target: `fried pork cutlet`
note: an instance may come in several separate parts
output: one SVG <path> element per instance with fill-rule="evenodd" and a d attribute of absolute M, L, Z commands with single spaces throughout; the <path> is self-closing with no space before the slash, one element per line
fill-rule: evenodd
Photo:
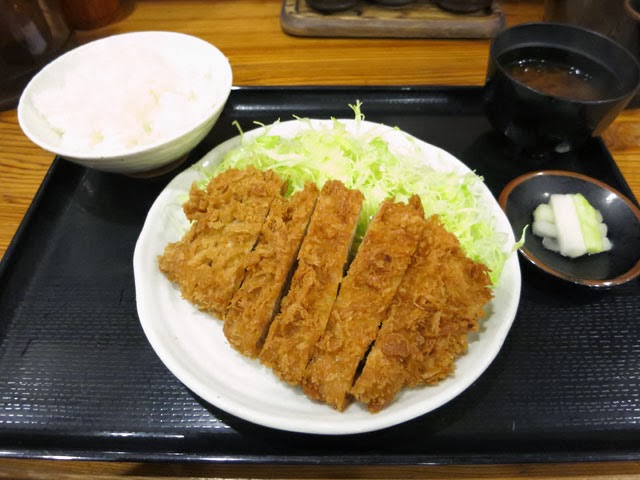
<path fill-rule="evenodd" d="M 340 181 L 329 181 L 323 186 L 298 255 L 298 265 L 293 275 L 289 291 L 281 303 L 281 310 L 272 323 L 259 356 L 261 362 L 272 369 L 279 378 L 293 385 L 299 385 L 313 347 L 323 333 L 342 278 L 355 231 L 363 200 L 361 191 L 347 189 Z"/>
<path fill-rule="evenodd" d="M 420 385 L 435 384 L 443 380 L 454 372 L 455 368 L 455 359 L 466 352 L 468 345 L 468 331 L 448 334 L 440 335 L 433 339 L 434 343 L 432 349 L 426 357 L 424 363 L 420 366 L 419 375 L 409 380 L 406 386 L 409 387 Z"/>
<path fill-rule="evenodd" d="M 453 372 L 455 358 L 467 349 L 467 333 L 478 329 L 478 321 L 484 314 L 484 307 L 491 297 L 489 271 L 483 264 L 470 260 L 461 249 L 457 238 L 444 228 L 435 215 L 425 221 L 419 245 L 403 279 L 361 373 L 351 390 L 351 394 L 358 400 L 366 404 L 371 412 L 376 412 L 388 405 L 402 388 L 440 381 Z"/>
<path fill-rule="evenodd" d="M 322 401 L 341 411 L 347 406 L 347 393 L 351 388 L 359 365 L 376 336 L 392 300 L 417 247 L 424 219 L 424 214 L 419 197 L 413 196 L 408 204 L 398 203 L 388 200 L 382 203 L 378 212 L 371 222 L 363 240 L 344 280 L 329 319 L 326 330 L 314 350 L 302 384 L 304 392 L 311 398 Z"/>
<path fill-rule="evenodd" d="M 203 191 L 192 184 L 189 199 L 183 207 L 186 216 L 194 223 L 180 241 L 167 245 L 163 254 L 159 258 L 159 266 L 169 279 L 178 285 L 183 296 L 202 310 L 212 313 L 222 320 L 233 295 L 243 279 L 246 255 L 253 249 L 273 199 L 281 195 L 285 187 L 284 182 L 273 172 L 249 168 L 245 170 L 230 169 L 214 177 Z"/>
<path fill-rule="evenodd" d="M 274 201 L 264 224 L 256 247 L 249 255 L 245 277 L 241 286 L 234 296 L 227 312 L 223 328 L 224 333 L 230 344 L 237 350 L 247 356 L 255 358 L 259 353 L 270 324 L 275 314 L 287 283 L 287 278 L 293 266 L 317 199 L 319 191 L 315 184 L 309 182 L 303 190 L 296 193 L 289 199 L 277 197 Z"/>

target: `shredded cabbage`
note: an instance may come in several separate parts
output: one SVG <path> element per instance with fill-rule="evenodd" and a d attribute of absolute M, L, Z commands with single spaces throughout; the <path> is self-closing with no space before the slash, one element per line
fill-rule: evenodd
<path fill-rule="evenodd" d="M 263 170 L 270 169 L 289 181 L 287 195 L 303 188 L 306 181 L 314 181 L 320 188 L 329 179 L 340 179 L 347 187 L 360 190 L 365 198 L 356 234 L 360 240 L 382 201 L 390 197 L 405 202 L 414 194 L 418 194 L 422 201 L 426 215 L 438 214 L 446 228 L 458 238 L 462 247 L 469 257 L 483 263 L 489 268 L 492 282 L 496 285 L 509 251 L 505 251 L 506 235 L 496 231 L 494 219 L 481 203 L 476 187 L 482 183 L 482 178 L 473 173 L 441 172 L 425 164 L 417 148 L 399 155 L 392 152 L 389 143 L 374 129 L 362 132 L 348 131 L 344 123 L 334 118 L 328 126 L 313 125 L 309 119 L 298 118 L 299 122 L 308 122 L 308 127 L 290 138 L 271 134 L 268 127 L 261 135 L 252 140 L 243 140 L 240 146 L 227 153 L 220 164 L 212 170 L 204 172 L 203 186 L 213 176 L 229 168 L 245 168 L 252 166 Z M 357 122 L 362 121 L 361 103 L 357 102 L 352 108 Z"/>

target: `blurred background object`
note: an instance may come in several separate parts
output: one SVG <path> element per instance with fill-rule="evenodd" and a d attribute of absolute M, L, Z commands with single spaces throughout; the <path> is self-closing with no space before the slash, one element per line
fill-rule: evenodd
<path fill-rule="evenodd" d="M 70 27 L 75 30 L 88 30 L 100 27 L 108 24 L 115 20 L 119 15 L 122 7 L 121 0 L 60 0 L 62 10 Z"/>
<path fill-rule="evenodd" d="M 490 8 L 493 0 L 436 0 L 436 4 L 440 7 L 446 10 L 459 13 L 467 13 L 476 12 L 481 10 Z"/>
<path fill-rule="evenodd" d="M 28 82 L 44 65 L 64 51 L 70 44 L 71 32 L 56 0 L 0 0 L 0 73 L 0 111 L 15 107 L 22 91 Z"/>
<path fill-rule="evenodd" d="M 568 23 L 589 29 L 605 35 L 619 43 L 629 50 L 636 58 L 640 57 L 639 17 L 636 12 L 634 16 L 634 7 L 639 2 L 631 0 L 545 0 L 544 11 L 544 20 L 548 22 Z"/>
<path fill-rule="evenodd" d="M 505 18 L 498 0 L 283 0 L 280 21 L 283 32 L 293 36 L 318 37 L 399 38 L 491 38 L 505 26 Z M 541 14 L 543 5 L 542 0 L 529 0 L 537 2 Z"/>
<path fill-rule="evenodd" d="M 414 0 L 372 0 L 373 2 L 378 4 L 381 5 L 389 7 L 397 7 L 404 6 L 410 4 L 414 2 Z"/>
<path fill-rule="evenodd" d="M 357 0 L 306 0 L 306 3 L 312 8 L 320 12 L 325 13 L 329 13 L 346 10 L 352 8 L 357 4 Z"/>

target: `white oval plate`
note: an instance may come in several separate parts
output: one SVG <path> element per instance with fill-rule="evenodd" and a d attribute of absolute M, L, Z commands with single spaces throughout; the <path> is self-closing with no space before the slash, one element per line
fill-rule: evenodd
<path fill-rule="evenodd" d="M 360 404 L 353 404 L 341 413 L 307 398 L 299 388 L 294 388 L 281 381 L 258 361 L 245 357 L 230 347 L 223 334 L 221 321 L 200 311 L 182 298 L 178 289 L 158 270 L 157 258 L 169 242 L 177 241 L 188 226 L 180 204 L 185 198 L 193 181 L 201 178 L 201 168 L 218 164 L 229 150 L 241 145 L 242 137 L 235 137 L 219 145 L 193 166 L 176 176 L 159 196 L 151 208 L 136 245 L 134 256 L 134 269 L 138 314 L 146 336 L 157 354 L 167 367 L 183 384 L 212 405 L 247 421 L 282 430 L 319 434 L 350 434 L 372 431 L 396 425 L 427 413 L 443 405 L 461 393 L 481 375 L 497 355 L 514 320 L 520 296 L 521 276 L 516 254 L 509 256 L 479 333 L 470 336 L 468 352 L 457 359 L 455 374 L 434 386 L 402 390 L 391 405 L 374 415 Z M 375 129 L 394 148 L 402 149 L 405 142 L 417 143 L 424 152 L 424 161 L 435 168 L 466 173 L 470 170 L 449 153 L 390 127 L 363 121 L 344 120 L 348 128 Z M 496 229 L 507 234 L 509 245 L 514 243 L 513 233 L 507 219 L 489 190 L 482 184 L 481 199 L 496 219 Z M 269 126 L 271 135 L 293 136 L 300 128 L 309 128 L 306 123 L 295 120 Z M 243 134 L 247 141 L 264 132 L 263 127 Z M 328 121 L 314 120 L 313 125 Z"/>

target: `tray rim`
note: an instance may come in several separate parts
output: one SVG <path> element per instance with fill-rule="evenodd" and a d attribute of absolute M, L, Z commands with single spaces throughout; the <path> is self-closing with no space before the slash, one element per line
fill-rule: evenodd
<path fill-rule="evenodd" d="M 162 462 L 175 461 L 259 465 L 305 465 L 318 464 L 317 455 L 299 455 L 290 457 L 245 455 L 238 456 L 186 453 L 177 451 L 149 452 L 139 448 L 128 452 L 111 449 L 88 449 L 84 442 L 85 436 L 79 437 L 75 440 L 84 447 L 56 448 L 31 446 L 27 444 L 29 434 L 13 436 L 13 432 L 0 432 L 0 458 L 63 459 L 73 460 Z M 322 458 L 322 465 L 361 465 L 366 464 L 378 466 L 391 465 L 476 465 L 528 463 L 558 463 L 608 461 L 627 461 L 640 459 L 640 450 L 627 449 L 614 452 L 588 451 L 562 452 L 498 453 L 454 453 L 426 455 L 421 454 L 381 455 L 372 463 L 371 458 L 364 455 L 351 455 L 345 463 L 335 459 Z M 391 86 L 385 85 L 379 86 L 330 85 L 326 86 L 248 86 L 234 87 L 234 91 L 244 93 L 274 91 L 321 93 L 341 90 L 402 93 L 445 93 L 453 91 L 479 94 L 483 88 L 474 86 Z M 26 235 L 39 208 L 41 200 L 60 171 L 70 167 L 80 176 L 85 169 L 68 163 L 59 157 L 55 157 L 25 214 L 0 263 L 0 282 L 11 271 L 13 258 L 17 253 L 21 244 L 20 240 Z M 602 139 L 596 138 L 602 147 L 602 152 L 606 154 L 613 174 L 620 183 L 622 192 L 627 192 L 632 200 L 638 203 Z M 7 447 L 6 438 L 19 438 L 20 446 Z M 58 438 L 56 433 L 51 440 Z"/>

